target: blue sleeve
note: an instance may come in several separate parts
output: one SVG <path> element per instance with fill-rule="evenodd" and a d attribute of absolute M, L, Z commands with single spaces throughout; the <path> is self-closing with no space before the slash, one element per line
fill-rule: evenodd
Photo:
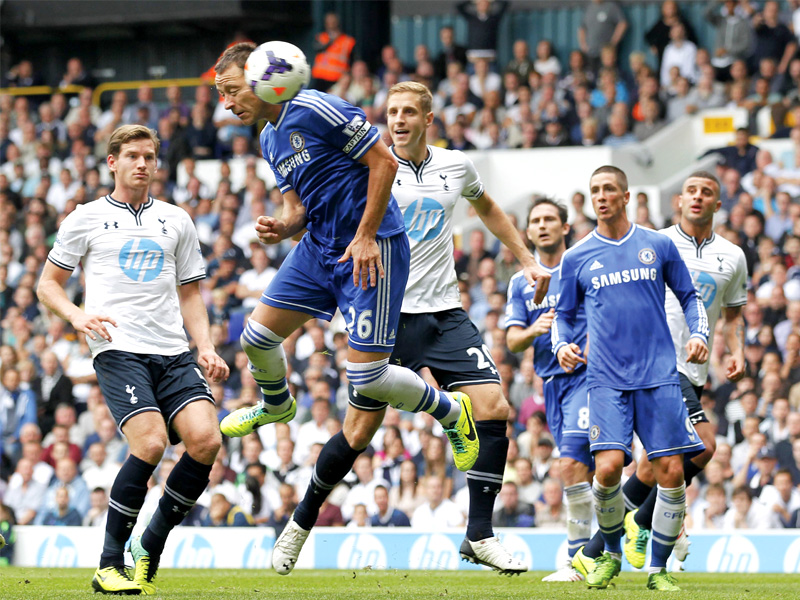
<path fill-rule="evenodd" d="M 673 241 L 665 236 L 666 246 L 666 258 L 663 264 L 663 272 L 665 282 L 675 294 L 681 305 L 691 333 L 690 337 L 698 337 L 707 343 L 709 335 L 709 324 L 703 301 L 694 286 L 688 269 Z"/>
<path fill-rule="evenodd" d="M 368 149 L 380 139 L 380 134 L 377 129 L 367 121 L 364 111 L 335 96 L 327 95 L 313 101 L 298 97 L 294 103 L 309 102 L 303 106 L 310 108 L 309 114 L 314 130 L 319 132 L 328 143 L 339 149 L 354 160 L 360 159 Z"/>
<path fill-rule="evenodd" d="M 551 341 L 554 355 L 558 353 L 559 347 L 573 342 L 573 328 L 578 308 L 583 300 L 583 295 L 578 282 L 575 264 L 570 253 L 566 253 L 562 259 L 560 270 L 559 298 L 556 307 L 556 313 L 551 326 Z"/>
<path fill-rule="evenodd" d="M 505 312 L 505 319 L 504 326 L 506 329 L 512 326 L 518 326 L 524 328 L 528 326 L 528 315 L 523 295 L 522 296 L 523 286 L 519 284 L 520 278 L 512 279 L 508 289 L 507 302 Z M 525 278 L 521 278 L 526 284 Z"/>
<path fill-rule="evenodd" d="M 34 393 L 29 390 L 23 390 L 19 399 L 18 402 L 22 399 L 23 394 L 25 397 L 25 410 L 19 421 L 14 435 L 17 440 L 19 439 L 21 429 L 24 425 L 29 423 L 38 424 L 36 400 Z"/>

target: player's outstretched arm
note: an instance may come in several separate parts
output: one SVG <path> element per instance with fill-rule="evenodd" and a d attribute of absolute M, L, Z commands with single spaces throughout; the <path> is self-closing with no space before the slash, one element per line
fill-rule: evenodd
<path fill-rule="evenodd" d="M 728 379 L 735 382 L 740 380 L 745 375 L 744 338 L 745 326 L 741 306 L 734 307 L 723 307 L 722 311 L 723 317 L 723 335 L 731 355 L 728 362 L 726 375 Z"/>
<path fill-rule="evenodd" d="M 391 195 L 391 187 L 399 164 L 384 143 L 379 139 L 358 161 L 369 168 L 369 175 L 366 205 L 359 226 L 353 239 L 338 262 L 343 263 L 352 258 L 353 262 L 353 286 L 361 285 L 362 289 L 376 286 L 378 277 L 383 278 L 385 273 L 375 237 L 385 214 Z"/>
<path fill-rule="evenodd" d="M 524 243 L 520 234 L 506 214 L 485 191 L 480 197 L 470 201 L 480 218 L 487 227 L 504 245 L 510 249 L 522 266 L 525 278 L 535 290 L 534 302 L 538 303 L 542 302 L 548 290 L 550 278 L 550 274 L 540 267 Z"/>
<path fill-rule="evenodd" d="M 111 317 L 104 315 L 89 315 L 68 299 L 64 288 L 72 273 L 55 265 L 51 261 L 46 261 L 37 288 L 37 295 L 39 299 L 49 310 L 62 319 L 71 323 L 75 330 L 85 333 L 90 339 L 95 340 L 99 336 L 107 341 L 112 341 L 111 335 L 104 324 L 107 323 L 116 327 L 116 323 Z"/>
<path fill-rule="evenodd" d="M 216 383 L 225 380 L 229 375 L 229 368 L 223 359 L 217 355 L 210 338 L 210 328 L 207 310 L 201 295 L 199 282 L 195 281 L 178 287 L 181 311 L 186 329 L 198 347 L 198 363 L 205 369 L 209 379 Z"/>
<path fill-rule="evenodd" d="M 283 211 L 280 219 L 266 216 L 260 216 L 257 221 L 255 227 L 259 241 L 265 244 L 276 244 L 287 238 L 291 237 L 304 229 L 307 221 L 305 208 L 296 192 L 290 189 L 283 194 Z"/>

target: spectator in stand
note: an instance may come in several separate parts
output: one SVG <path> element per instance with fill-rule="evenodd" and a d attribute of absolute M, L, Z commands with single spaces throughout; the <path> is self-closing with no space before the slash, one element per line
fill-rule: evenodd
<path fill-rule="evenodd" d="M 67 60 L 66 69 L 57 87 L 62 88 L 69 86 L 83 86 L 92 88 L 96 87 L 96 81 L 86 69 L 79 57 L 73 57 Z M 70 93 L 69 96 L 74 96 L 74 93 Z"/>
<path fill-rule="evenodd" d="M 636 136 L 628 131 L 628 122 L 626 116 L 619 114 L 612 114 L 609 118 L 609 134 L 603 140 L 603 145 L 607 146 L 618 147 L 636 143 L 638 142 Z"/>
<path fill-rule="evenodd" d="M 544 39 L 539 41 L 536 48 L 536 59 L 534 63 L 534 70 L 543 76 L 552 74 L 556 79 L 561 73 L 561 65 L 559 59 L 554 53 L 554 49 L 550 40 Z M 524 77 L 527 79 L 527 75 Z"/>
<path fill-rule="evenodd" d="M 733 145 L 708 150 L 702 156 L 714 153 L 721 155 L 725 166 L 736 170 L 740 177 L 745 175 L 756 168 L 756 158 L 759 148 L 749 142 L 749 133 L 748 129 L 744 127 L 740 127 L 736 131 Z M 731 206 L 727 206 L 723 200 L 723 210 L 729 210 Z M 736 181 L 737 187 L 740 181 Z"/>
<path fill-rule="evenodd" d="M 522 39 L 517 39 L 512 46 L 512 59 L 507 63 L 504 73 L 508 74 L 510 73 L 516 75 L 517 82 L 523 81 L 527 81 L 529 74 L 535 70 L 534 62 L 530 59 L 528 43 Z"/>
<path fill-rule="evenodd" d="M 754 14 L 752 18 L 752 23 L 754 35 L 754 45 L 752 59 L 753 65 L 758 65 L 763 58 L 772 58 L 778 66 L 778 73 L 785 73 L 790 61 L 794 56 L 797 49 L 797 42 L 789 27 L 780 21 L 780 10 L 779 3 L 774 0 L 767 0 L 763 5 L 762 11 Z"/>
<path fill-rule="evenodd" d="M 191 110 L 191 120 L 184 133 L 186 142 L 192 150 L 192 158 L 198 160 L 215 158 L 217 155 L 217 131 L 210 117 L 210 114 L 204 106 L 196 103 Z"/>
<path fill-rule="evenodd" d="M 76 463 L 71 459 L 66 457 L 58 460 L 56 465 L 54 477 L 44 496 L 39 517 L 43 519 L 43 513 L 49 510 L 55 510 L 57 506 L 56 492 L 62 488 L 67 488 L 69 495 L 69 502 L 80 514 L 79 522 L 88 511 L 90 506 L 89 491 L 82 477 L 78 472 Z"/>
<path fill-rule="evenodd" d="M 426 501 L 417 507 L 414 511 L 410 520 L 412 527 L 432 532 L 448 528 L 462 527 L 464 523 L 464 516 L 454 502 L 445 496 L 444 490 L 445 486 L 443 478 L 438 475 L 426 476 L 424 485 L 426 496 Z"/>
<path fill-rule="evenodd" d="M 200 526 L 211 527 L 248 527 L 254 525 L 253 518 L 239 506 L 234 504 L 222 493 L 214 493 L 211 498 L 209 509 L 200 522 Z"/>
<path fill-rule="evenodd" d="M 59 526 L 81 526 L 83 518 L 81 514 L 70 501 L 70 490 L 65 486 L 60 486 L 55 490 L 54 499 L 54 506 L 50 508 L 45 508 L 36 519 L 36 525 Z"/>
<path fill-rule="evenodd" d="M 690 81 L 684 77 L 678 77 L 675 84 L 674 94 L 667 102 L 666 122 L 671 122 L 687 114 L 689 106 L 691 101 L 689 96 L 690 88 Z"/>
<path fill-rule="evenodd" d="M 377 485 L 374 490 L 374 499 L 376 510 L 372 515 L 370 519 L 370 525 L 373 527 L 399 527 L 410 526 L 410 521 L 407 515 L 395 507 L 391 506 L 389 499 L 389 493 L 386 487 L 382 485 Z"/>
<path fill-rule="evenodd" d="M 578 31 L 578 40 L 581 51 L 587 56 L 589 65 L 592 70 L 596 70 L 600 64 L 600 54 L 603 47 L 609 44 L 616 48 L 622 39 L 627 29 L 628 24 L 619 6 L 614 2 L 603 0 L 592 0 L 591 4 L 586 8 Z"/>
<path fill-rule="evenodd" d="M 372 466 L 372 457 L 362 454 L 357 458 L 352 470 L 356 475 L 357 481 L 349 490 L 341 505 L 342 516 L 346 522 L 353 518 L 355 506 L 362 504 L 366 506 L 368 514 L 375 514 L 378 510 L 375 500 L 377 486 L 387 489 L 391 486 L 387 480 L 375 476 Z"/>
<path fill-rule="evenodd" d="M 718 4 L 709 0 L 705 15 L 706 19 L 716 28 L 712 64 L 717 72 L 717 78 L 722 81 L 729 81 L 732 75 L 730 68 L 736 59 L 748 59 L 752 52 L 752 29 L 749 19 L 750 14 L 743 14 L 737 10 L 737 0 L 719 0 Z M 752 12 L 752 8 L 749 3 L 745 3 L 747 11 Z"/>
<path fill-rule="evenodd" d="M 696 45 L 697 41 L 694 31 L 690 23 L 681 12 L 675 0 L 664 0 L 661 6 L 661 17 L 647 32 L 644 37 L 645 41 L 649 45 L 651 52 L 657 59 L 657 65 L 660 69 L 662 62 L 662 56 L 671 39 L 671 31 L 673 26 L 677 24 L 682 24 L 686 34 L 686 38 Z"/>
<path fill-rule="evenodd" d="M 502 85 L 502 79 L 498 74 L 490 70 L 490 62 L 488 58 L 482 57 L 476 57 L 473 62 L 474 66 L 474 72 L 469 78 L 469 88 L 471 92 L 485 102 L 487 94 L 491 92 L 500 92 Z"/>
<path fill-rule="evenodd" d="M 465 48 L 455 43 L 454 27 L 447 25 L 440 28 L 439 35 L 441 49 L 434 61 L 435 75 L 437 80 L 443 80 L 447 75 L 450 63 L 458 63 L 463 67 L 467 62 L 467 52 Z"/>
<path fill-rule="evenodd" d="M 354 38 L 344 33 L 341 29 L 339 17 L 336 13 L 328 12 L 324 18 L 324 30 L 315 36 L 314 48 L 315 56 L 311 73 L 312 77 L 311 88 L 325 92 L 345 74 L 350 70 L 350 58 L 356 43 Z"/>
<path fill-rule="evenodd" d="M 670 81 L 670 69 L 675 66 L 679 67 L 680 75 L 692 82 L 697 78 L 696 65 L 697 46 L 687 38 L 686 28 L 682 23 L 676 22 L 670 30 L 670 42 L 664 49 L 660 70 L 660 80 L 662 86 L 668 86 Z"/>
<path fill-rule="evenodd" d="M 564 492 L 563 487 L 559 479 L 551 477 L 547 477 L 543 482 L 542 500 L 535 503 L 535 525 L 537 528 L 560 529 L 566 530 L 567 525 L 567 512 L 563 500 Z"/>
<path fill-rule="evenodd" d="M 13 510 L 16 518 L 16 523 L 20 525 L 33 524 L 38 509 L 42 504 L 47 486 L 33 478 L 35 462 L 24 457 L 18 460 L 14 474 L 9 479 L 9 484 L 2 501 Z"/>
<path fill-rule="evenodd" d="M 517 484 L 512 481 L 506 481 L 502 486 L 499 496 L 500 506 L 493 514 L 492 523 L 494 527 L 534 527 L 536 514 L 534 506 L 523 502 L 519 502 L 518 489 Z"/>
<path fill-rule="evenodd" d="M 90 496 L 91 507 L 82 521 L 83 526 L 96 527 L 105 527 L 108 514 L 108 497 L 107 490 L 101 487 L 92 490 Z"/>
<path fill-rule="evenodd" d="M 20 388 L 20 374 L 15 368 L 8 368 L 2 375 L 2 389 L 0 389 L 0 457 L 5 456 L 16 462 L 21 453 L 20 435 L 23 426 L 27 424 L 36 424 L 37 418 L 36 399 L 32 391 Z"/>
<path fill-rule="evenodd" d="M 770 528 L 770 515 L 767 509 L 757 501 L 754 502 L 750 491 L 747 487 L 740 487 L 734 490 L 732 498 L 732 506 L 725 514 L 723 521 L 724 528 L 731 529 L 745 529 L 762 530 Z"/>
<path fill-rule="evenodd" d="M 496 55 L 499 25 L 503 15 L 510 5 L 509 0 L 466 0 L 458 4 L 456 8 L 461 15 L 467 22 L 467 53 L 469 58 L 473 52 L 476 56 L 482 56 L 494 61 Z"/>
<path fill-rule="evenodd" d="M 639 142 L 643 141 L 662 129 L 666 126 L 666 122 L 660 118 L 660 107 L 656 101 L 648 99 L 642 103 L 643 120 L 636 122 L 633 128 L 633 133 Z"/>
<path fill-rule="evenodd" d="M 690 91 L 687 98 L 686 113 L 693 114 L 704 109 L 721 107 L 725 102 L 725 96 L 723 92 L 716 87 L 713 78 L 709 75 L 704 74 L 699 77 L 696 85 Z"/>
<path fill-rule="evenodd" d="M 276 507 L 266 525 L 274 528 L 276 536 L 280 536 L 283 530 L 289 521 L 297 505 L 297 501 L 295 488 L 291 484 L 283 483 L 279 489 L 279 495 L 282 502 Z"/>

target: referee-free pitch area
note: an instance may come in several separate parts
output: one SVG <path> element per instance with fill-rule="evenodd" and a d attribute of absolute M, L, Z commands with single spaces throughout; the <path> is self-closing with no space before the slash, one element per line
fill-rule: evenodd
<path fill-rule="evenodd" d="M 541 598 L 551 600 L 589 596 L 593 598 L 608 597 L 643 598 L 665 594 L 645 590 L 646 574 L 625 572 L 615 580 L 616 586 L 605 590 L 588 590 L 583 583 L 563 584 L 541 583 L 544 572 L 530 572 L 518 577 L 504 577 L 491 572 L 465 572 L 373 570 L 343 571 L 326 570 L 298 571 L 289 576 L 280 576 L 270 571 L 244 570 L 166 569 L 157 576 L 158 594 L 150 597 L 174 600 L 239 600 L 273 598 L 297 600 L 394 598 L 398 599 L 435 598 L 472 599 L 522 599 Z M 678 573 L 677 578 L 684 591 L 666 594 L 669 598 L 715 599 L 796 599 L 800 593 L 800 575 L 766 574 L 716 574 Z M 0 597 L 4 600 L 30 599 L 56 600 L 94 597 L 90 585 L 93 570 L 87 569 L 17 568 L 0 568 Z"/>

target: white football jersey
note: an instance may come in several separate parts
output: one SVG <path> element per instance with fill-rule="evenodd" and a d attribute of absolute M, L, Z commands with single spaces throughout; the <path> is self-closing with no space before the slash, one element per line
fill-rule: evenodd
<path fill-rule="evenodd" d="M 426 313 L 461 307 L 455 269 L 452 221 L 453 208 L 461 196 L 473 201 L 483 195 L 484 187 L 473 164 L 462 152 L 428 145 L 428 156 L 419 166 L 396 155 L 399 165 L 392 191 L 402 212 L 411 250 L 410 271 L 402 308 L 403 313 Z"/>
<path fill-rule="evenodd" d="M 63 220 L 48 259 L 59 267 L 71 271 L 80 263 L 85 274 L 85 311 L 89 314 L 108 315 L 116 321 L 117 327 L 106 324 L 113 341 L 87 339 L 93 356 L 110 349 L 129 352 L 173 356 L 189 350 L 183 327 L 177 286 L 205 279 L 205 266 L 194 225 L 188 214 L 181 208 L 151 198 L 136 211 L 129 205 L 107 196 L 79 207 Z"/>
<path fill-rule="evenodd" d="M 659 231 L 672 239 L 685 262 L 695 285 L 704 303 L 708 318 L 710 335 L 708 341 L 709 351 L 712 350 L 714 328 L 723 307 L 745 306 L 747 299 L 746 292 L 747 270 L 744 253 L 739 247 L 720 236 L 714 234 L 699 245 L 694 238 L 685 233 L 678 224 Z M 687 363 L 687 355 L 685 347 L 690 335 L 683 311 L 675 295 L 667 287 L 665 304 L 668 324 L 677 356 L 677 367 L 694 385 L 701 386 L 705 384 L 708 372 L 708 362 L 703 364 Z"/>

